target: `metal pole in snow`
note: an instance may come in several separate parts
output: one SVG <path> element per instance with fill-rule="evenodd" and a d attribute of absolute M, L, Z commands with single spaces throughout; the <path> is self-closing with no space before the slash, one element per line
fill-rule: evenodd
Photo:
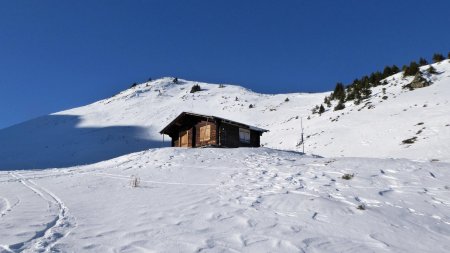
<path fill-rule="evenodd" d="M 305 153 L 304 146 L 304 137 L 303 128 L 302 117 L 301 120 L 301 131 L 302 129 L 301 136 L 301 141 L 303 149 L 303 151 L 301 152 Z"/>

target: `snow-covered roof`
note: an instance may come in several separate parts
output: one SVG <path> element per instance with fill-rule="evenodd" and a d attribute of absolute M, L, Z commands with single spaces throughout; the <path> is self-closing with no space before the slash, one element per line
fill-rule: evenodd
<path fill-rule="evenodd" d="M 182 112 L 163 129 L 159 133 L 164 134 L 168 128 L 177 122 L 178 119 L 187 115 L 195 116 L 204 118 L 213 119 L 218 119 L 222 121 L 223 122 L 234 124 L 242 126 L 247 127 L 251 130 L 253 130 L 259 132 L 266 132 L 270 131 L 268 130 L 254 126 L 253 126 L 243 123 L 231 120 L 216 116 L 212 115 L 208 115 L 191 112 Z"/>

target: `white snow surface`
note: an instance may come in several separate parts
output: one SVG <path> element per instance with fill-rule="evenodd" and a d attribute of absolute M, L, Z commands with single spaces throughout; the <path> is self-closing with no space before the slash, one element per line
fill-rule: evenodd
<path fill-rule="evenodd" d="M 91 165 L 61 169 L 6 171 L 0 172 L 0 251 L 9 252 L 245 252 L 450 252 L 450 164 L 438 162 L 416 162 L 404 159 L 344 158 L 321 158 L 290 151 L 281 151 L 267 148 L 205 149 L 163 148 L 139 152 Z M 141 178 L 139 187 L 130 187 L 132 176 Z M 349 181 L 341 177 L 346 174 L 354 175 Z"/>
<path fill-rule="evenodd" d="M 305 152 L 329 157 L 338 157 L 342 156 L 388 158 L 406 158 L 418 160 L 431 160 L 450 161 L 450 61 L 446 60 L 433 65 L 439 73 L 426 77 L 433 82 L 431 86 L 410 91 L 401 87 L 411 81 L 413 77 L 403 78 L 401 72 L 386 79 L 389 84 L 375 87 L 371 98 L 359 105 L 347 101 L 345 110 L 335 111 L 331 107 L 320 116 L 316 114 L 312 115 L 311 110 L 314 106 L 320 104 L 328 93 L 320 93 L 312 94 L 300 93 L 269 95 L 255 93 L 239 86 L 210 84 L 206 83 L 182 80 L 178 84 L 174 84 L 171 78 L 164 78 L 138 85 L 112 97 L 89 105 L 48 115 L 0 130 L 0 169 L 14 169 L 64 167 L 94 163 L 130 153 L 169 145 L 168 135 L 163 145 L 159 131 L 183 111 L 188 111 L 226 118 L 270 130 L 262 136 L 262 144 L 267 147 L 288 150 L 302 150 L 298 145 L 301 134 L 301 119 L 303 118 L 305 137 Z M 195 84 L 200 84 L 202 91 L 190 94 L 190 88 Z M 417 136 L 416 143 L 405 145 L 401 141 Z M 255 108 L 248 108 L 251 103 Z M 382 88 L 387 89 L 383 95 Z M 423 70 L 429 67 L 424 65 Z"/>
<path fill-rule="evenodd" d="M 128 89 L 110 98 L 85 106 L 48 115 L 0 130 L 0 252 L 316 252 L 450 252 L 450 61 L 433 64 L 439 74 L 425 76 L 432 82 L 431 86 L 411 91 L 401 88 L 413 79 L 397 74 L 386 79 L 388 84 L 374 88 L 371 98 L 358 105 L 348 102 L 342 112 L 329 109 L 321 115 L 310 113 L 313 107 L 321 103 L 328 93 L 309 94 L 301 93 L 271 95 L 255 93 L 239 86 L 210 84 L 183 80 L 174 85 L 171 78 L 163 78 Z M 263 148 L 220 149 L 216 148 L 168 148 L 168 136 L 163 144 L 159 131 L 183 111 L 219 116 L 270 130 L 262 136 Z M 298 152 L 302 117 L 305 130 L 305 154 Z M 189 89 L 195 84 L 200 84 L 202 91 L 191 94 Z M 415 137 L 415 143 L 403 144 L 403 140 Z M 130 186 L 133 179 L 141 179 L 137 187 Z"/>

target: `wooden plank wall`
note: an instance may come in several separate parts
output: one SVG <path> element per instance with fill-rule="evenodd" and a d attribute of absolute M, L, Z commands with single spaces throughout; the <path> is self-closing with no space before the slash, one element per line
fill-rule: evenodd
<path fill-rule="evenodd" d="M 176 136 L 172 137 L 173 139 L 173 147 L 180 147 L 180 138 L 181 132 L 189 131 L 188 132 L 188 147 L 193 147 L 193 141 L 194 141 L 192 137 L 194 133 L 193 128 L 188 129 L 180 130 L 179 134 Z"/>
<path fill-rule="evenodd" d="M 188 141 L 188 147 L 197 147 L 213 145 L 219 145 L 219 140 L 221 146 L 226 147 L 232 148 L 243 147 L 260 147 L 260 133 L 256 131 L 250 130 L 250 143 L 241 143 L 239 136 L 239 126 L 228 124 L 223 122 L 219 122 L 219 123 L 203 120 L 195 124 L 196 123 L 192 122 L 196 126 L 188 128 L 187 126 L 180 130 L 177 135 L 172 137 L 174 147 L 180 147 L 180 141 L 179 136 L 182 131 L 188 131 L 189 136 Z M 209 141 L 204 141 L 200 142 L 200 127 L 204 126 L 209 124 L 211 132 Z M 220 136 L 218 136 L 218 131 L 220 132 Z"/>
<path fill-rule="evenodd" d="M 237 126 L 224 123 L 223 122 L 220 126 L 221 136 L 221 145 L 225 147 L 235 148 L 238 147 L 259 147 L 260 145 L 260 136 L 259 132 L 250 130 L 250 143 L 243 143 L 240 141 L 239 132 L 239 127 Z"/>
<path fill-rule="evenodd" d="M 206 121 L 201 121 L 195 125 L 195 133 L 196 131 L 195 138 L 195 146 L 198 147 L 210 145 L 215 145 L 216 143 L 217 132 L 216 129 L 216 125 L 214 122 Z M 204 141 L 200 142 L 200 128 L 203 126 L 207 126 L 205 125 L 210 125 L 211 132 L 210 135 L 210 140 L 208 141 Z"/>

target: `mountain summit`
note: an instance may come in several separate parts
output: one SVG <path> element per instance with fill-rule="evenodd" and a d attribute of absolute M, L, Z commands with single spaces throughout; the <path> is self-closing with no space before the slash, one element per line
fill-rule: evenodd
<path fill-rule="evenodd" d="M 224 84 L 214 84 L 170 78 L 168 77 L 136 85 L 112 97 L 81 107 L 59 112 L 38 118 L 0 130 L 0 169 L 20 169 L 62 167 L 94 163 L 137 151 L 167 146 L 169 142 L 167 136 L 164 143 L 163 138 L 158 132 L 168 123 L 183 111 L 213 115 L 238 121 L 270 130 L 260 139 L 263 146 L 278 149 L 300 151 L 301 123 L 303 121 L 305 141 L 305 152 L 328 157 L 348 156 L 357 157 L 402 158 L 450 161 L 450 144 L 444 140 L 450 139 L 450 60 L 446 60 L 432 65 L 436 71 L 424 77 L 431 85 L 422 88 L 408 89 L 407 85 L 413 82 L 414 77 L 403 77 L 403 73 L 397 73 L 383 80 L 384 85 L 372 88 L 371 96 L 358 105 L 346 101 L 344 109 L 336 111 L 332 110 L 338 102 L 332 102 L 330 107 L 325 106 L 321 114 L 311 112 L 314 107 L 321 104 L 329 93 L 296 93 L 271 95 L 256 93 L 239 86 Z M 424 71 L 430 67 L 427 65 L 420 68 Z"/>

